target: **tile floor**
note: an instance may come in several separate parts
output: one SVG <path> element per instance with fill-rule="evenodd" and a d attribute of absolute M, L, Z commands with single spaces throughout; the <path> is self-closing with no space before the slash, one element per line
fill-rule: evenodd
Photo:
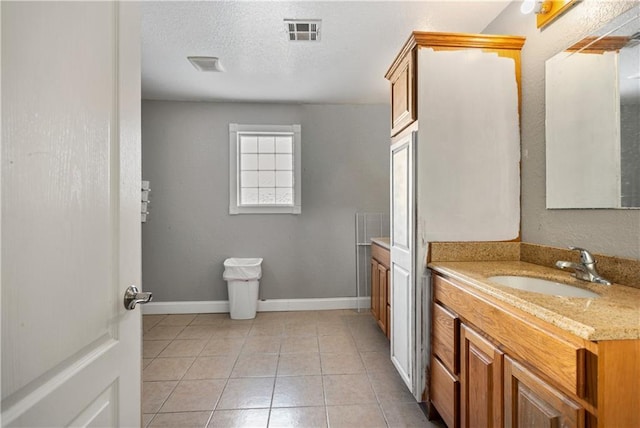
<path fill-rule="evenodd" d="M 145 427 L 395 427 L 440 427 L 429 422 L 397 374 L 389 359 L 389 343 L 368 313 L 345 310 L 333 311 L 279 312 L 260 312 L 254 320 L 232 321 L 227 314 L 148 315 L 143 317 L 143 423 Z"/>

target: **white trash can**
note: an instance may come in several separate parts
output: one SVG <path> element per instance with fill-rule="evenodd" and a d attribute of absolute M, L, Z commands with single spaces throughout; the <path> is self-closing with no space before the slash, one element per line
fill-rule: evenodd
<path fill-rule="evenodd" d="M 223 279 L 227 282 L 229 301 L 231 319 L 252 319 L 256 316 L 258 300 L 259 280 L 261 277 L 261 268 L 262 258 L 227 258 L 224 263 L 225 269 L 223 275 Z"/>

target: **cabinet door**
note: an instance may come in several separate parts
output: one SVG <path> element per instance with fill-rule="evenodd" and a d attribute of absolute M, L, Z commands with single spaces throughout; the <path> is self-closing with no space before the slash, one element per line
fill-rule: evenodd
<path fill-rule="evenodd" d="M 391 290 L 390 271 L 388 268 L 386 271 L 386 279 L 387 289 L 386 300 L 387 304 L 386 315 L 386 326 L 387 328 L 386 333 L 386 337 L 390 340 L 391 332 L 391 309 L 390 298 Z"/>
<path fill-rule="evenodd" d="M 457 378 L 448 371 L 444 365 L 436 358 L 431 358 L 430 398 L 431 402 L 442 418 L 448 428 L 459 428 L 460 403 L 459 382 Z"/>
<path fill-rule="evenodd" d="M 503 389 L 503 359 L 504 355 L 497 347 L 464 324 L 461 327 L 461 373 L 460 377 L 461 393 L 461 427 L 502 427 Z"/>
<path fill-rule="evenodd" d="M 377 321 L 379 318 L 379 314 L 380 310 L 379 306 L 380 284 L 380 279 L 378 273 L 378 262 L 372 258 L 371 261 L 371 310 L 372 314 Z"/>
<path fill-rule="evenodd" d="M 404 128 L 416 120 L 415 96 L 413 52 L 409 52 L 399 65 L 390 78 L 391 86 L 391 102 L 392 124 L 391 137 L 397 134 Z"/>
<path fill-rule="evenodd" d="M 581 428 L 585 426 L 585 411 L 581 406 L 545 382 L 523 366 L 506 355 L 504 361 L 504 427 L 529 427 L 533 428 L 544 427 Z"/>
<path fill-rule="evenodd" d="M 378 269 L 377 273 L 379 278 L 379 294 L 378 305 L 379 313 L 378 324 L 381 329 L 386 335 L 387 331 L 387 286 L 388 288 L 387 275 L 388 269 L 384 266 L 382 264 L 378 264 Z"/>

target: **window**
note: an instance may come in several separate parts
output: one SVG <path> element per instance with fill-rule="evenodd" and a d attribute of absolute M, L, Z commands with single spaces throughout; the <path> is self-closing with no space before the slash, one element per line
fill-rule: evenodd
<path fill-rule="evenodd" d="M 230 143 L 230 201 L 229 210 L 230 214 L 249 214 L 256 213 L 269 214 L 278 213 L 301 214 L 301 192 L 300 143 L 301 125 L 244 125 L 231 123 L 229 127 Z"/>

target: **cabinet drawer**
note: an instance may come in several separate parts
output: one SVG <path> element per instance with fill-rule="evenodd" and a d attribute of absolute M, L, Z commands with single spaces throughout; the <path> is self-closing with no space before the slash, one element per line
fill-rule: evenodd
<path fill-rule="evenodd" d="M 451 373 L 458 374 L 459 368 L 459 318 L 454 314 L 435 302 L 433 308 L 433 323 L 432 338 L 433 353 L 441 360 L 444 365 Z"/>
<path fill-rule="evenodd" d="M 434 300 L 443 304 L 455 311 L 460 317 L 497 342 L 520 360 L 536 368 L 553 382 L 571 393 L 581 397 L 585 396 L 586 373 L 585 362 L 585 349 L 541 328 L 540 324 L 526 319 L 532 316 L 499 305 L 463 285 L 435 274 L 433 278 L 434 292 Z"/>
<path fill-rule="evenodd" d="M 430 400 L 446 424 L 450 428 L 454 428 L 459 426 L 459 406 L 460 402 L 459 395 L 459 383 L 457 379 L 447 371 L 447 369 L 436 359 L 432 357 L 431 364 Z"/>
<path fill-rule="evenodd" d="M 387 268 L 391 267 L 390 266 L 390 251 L 372 242 L 371 249 L 371 257 L 377 260 L 381 264 Z"/>

